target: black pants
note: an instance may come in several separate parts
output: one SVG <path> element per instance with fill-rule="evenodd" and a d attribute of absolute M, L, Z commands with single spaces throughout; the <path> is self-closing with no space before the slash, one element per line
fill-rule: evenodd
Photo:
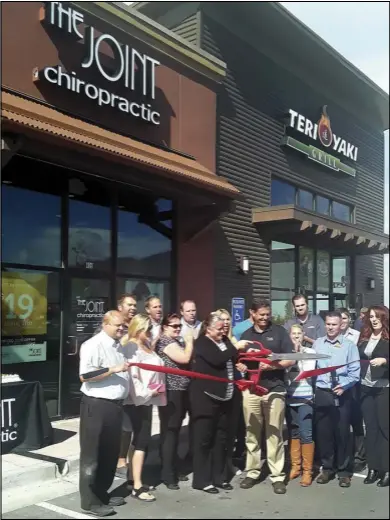
<path fill-rule="evenodd" d="M 361 387 L 360 383 L 351 388 L 352 396 L 351 425 L 352 427 L 354 443 L 354 456 L 355 464 L 365 464 L 366 460 L 365 443 L 365 435 L 363 421 L 363 416 L 361 406 Z"/>
<path fill-rule="evenodd" d="M 227 461 L 228 433 L 228 427 L 232 411 L 232 400 L 228 401 L 216 401 L 207 407 L 209 412 L 203 415 L 199 414 L 193 415 L 193 489 L 202 489 L 210 485 L 218 486 L 224 482 L 226 477 Z"/>
<path fill-rule="evenodd" d="M 81 499 L 81 507 L 85 510 L 90 510 L 91 506 L 107 504 L 109 499 L 108 490 L 112 484 L 115 474 L 120 447 L 122 424 L 122 402 L 112 401 L 84 396 L 81 401 L 80 418 L 80 466 L 79 487 Z"/>
<path fill-rule="evenodd" d="M 126 459 L 129 451 L 133 434 L 133 428 L 131 422 L 130 413 L 130 409 L 131 405 L 123 405 L 123 418 L 121 440 L 120 451 L 119 458 Z"/>
<path fill-rule="evenodd" d="M 188 407 L 188 391 L 167 390 L 167 405 L 159 407 L 160 427 L 160 454 L 162 461 L 162 481 L 167 484 L 176 484 L 178 481 L 178 450 L 180 430 Z"/>
<path fill-rule="evenodd" d="M 361 402 L 363 415 L 366 428 L 366 446 L 367 462 L 369 469 L 385 472 L 389 472 L 389 388 L 372 388 L 362 385 L 361 390 Z"/>
<path fill-rule="evenodd" d="M 315 421 L 316 419 L 316 433 L 319 453 L 323 470 L 338 474 L 339 478 L 346 477 L 351 477 L 353 468 L 352 445 L 350 432 L 352 400 L 351 391 L 347 390 L 343 395 L 339 397 L 339 406 L 333 405 L 333 393 L 317 388 L 315 400 L 316 406 Z"/>

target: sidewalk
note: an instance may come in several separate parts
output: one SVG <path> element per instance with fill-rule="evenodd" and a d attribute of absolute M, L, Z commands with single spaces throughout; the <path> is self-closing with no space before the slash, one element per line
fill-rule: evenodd
<path fill-rule="evenodd" d="M 35 483 L 40 483 L 52 481 L 58 479 L 77 473 L 79 465 L 79 456 L 80 452 L 79 443 L 79 419 L 72 419 L 53 422 L 52 424 L 54 431 L 54 443 L 47 447 L 34 451 L 28 452 L 22 455 L 12 454 L 6 454 L 1 456 L 2 468 L 2 486 L 3 490 L 10 490 L 13 488 Z M 153 439 L 151 452 L 155 451 L 158 445 L 159 425 L 158 411 L 155 407 L 153 411 L 152 433 Z M 188 418 L 186 418 L 183 425 L 188 425 Z"/>

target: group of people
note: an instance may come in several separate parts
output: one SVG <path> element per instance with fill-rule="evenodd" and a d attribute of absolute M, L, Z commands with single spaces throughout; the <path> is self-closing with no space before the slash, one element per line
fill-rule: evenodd
<path fill-rule="evenodd" d="M 272 323 L 270 305 L 266 300 L 252 303 L 249 318 L 232 329 L 231 316 L 225 308 L 211 313 L 203 323 L 198 322 L 195 301 L 182 302 L 179 313 L 164 315 L 159 297 L 149 297 L 145 304 L 145 313 L 137 314 L 137 301 L 133 295 L 125 294 L 118 302 L 118 310 L 109 311 L 104 318 L 101 330 L 82 345 L 80 353 L 80 373 L 82 395 L 80 419 L 80 492 L 82 509 L 99 516 L 112 515 L 113 508 L 124 503 L 124 498 L 107 495 L 115 475 L 132 482 L 132 497 L 148 503 L 156 498 L 142 480 L 144 460 L 151 442 L 153 405 L 158 407 L 160 430 L 161 481 L 172 491 L 180 489 L 179 482 L 189 478 L 180 471 L 178 452 L 179 436 L 185 415 L 189 415 L 189 456 L 192 460 L 193 488 L 211 494 L 233 489 L 231 481 L 237 470 L 233 465 L 234 454 L 246 454 L 246 475 L 239 486 L 248 490 L 260 481 L 262 461 L 266 460 L 274 493 L 286 494 L 286 481 L 301 477 L 301 486 L 311 486 L 315 461 L 321 469 L 317 482 L 324 485 L 337 475 L 341 487 L 350 487 L 355 464 L 369 465 L 365 484 L 389 485 L 388 450 L 389 408 L 389 310 L 382 306 L 370 307 L 363 317 L 360 332 L 351 328 L 348 309 L 327 312 L 325 320 L 309 312 L 307 299 L 302 295 L 293 296 L 295 316 L 283 326 Z M 258 361 L 242 361 L 239 353 L 257 351 L 262 346 L 279 355 L 280 360 L 260 363 L 260 380 L 255 382 L 268 391 L 260 396 L 253 388 L 240 391 L 236 380 L 248 378 L 259 365 Z M 289 476 L 285 472 L 284 423 L 286 419 L 289 442 Z M 295 380 L 300 372 L 332 367 L 333 371 Z M 208 379 L 188 377 L 188 371 L 205 375 Z M 290 358 L 292 353 L 302 353 L 299 362 Z M 170 369 L 186 371 L 181 374 Z"/>

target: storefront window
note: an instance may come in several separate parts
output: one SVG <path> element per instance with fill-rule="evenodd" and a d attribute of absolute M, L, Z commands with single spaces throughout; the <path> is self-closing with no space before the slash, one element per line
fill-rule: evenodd
<path fill-rule="evenodd" d="M 325 215 L 329 215 L 330 213 L 330 200 L 324 197 L 317 195 L 316 198 L 316 212 Z"/>
<path fill-rule="evenodd" d="M 300 246 L 299 251 L 299 286 L 303 289 L 307 291 L 313 290 L 314 286 L 314 250 Z"/>
<path fill-rule="evenodd" d="M 295 204 L 296 191 L 295 187 L 287 183 L 281 181 L 277 179 L 272 179 L 271 190 L 271 205 L 273 206 L 291 204 Z"/>
<path fill-rule="evenodd" d="M 344 221 L 350 222 L 351 220 L 351 209 L 348 205 L 342 204 L 338 202 L 333 201 L 332 204 L 332 217 L 339 220 Z"/>
<path fill-rule="evenodd" d="M 47 271 L 23 270 L 11 268 L 2 270 L 2 281 L 1 285 L 2 297 L 1 357 L 2 361 L 2 373 L 17 374 L 25 381 L 40 381 L 43 387 L 50 417 L 57 415 L 60 344 L 60 321 L 61 311 L 60 307 L 59 274 Z"/>
<path fill-rule="evenodd" d="M 313 210 L 313 204 L 314 198 L 312 193 L 304 190 L 299 189 L 298 192 L 298 203 L 299 207 L 310 210 Z"/>
<path fill-rule="evenodd" d="M 272 282 L 271 284 L 273 288 L 285 288 L 294 289 L 295 285 L 295 246 L 293 245 L 274 241 L 271 246 L 272 250 L 271 255 L 271 276 Z"/>
<path fill-rule="evenodd" d="M 110 193 L 105 185 L 93 180 L 72 178 L 69 181 L 69 266 L 88 269 L 95 271 L 106 271 L 110 269 L 111 249 L 111 226 Z"/>
<path fill-rule="evenodd" d="M 330 311 L 329 310 L 329 295 L 325 294 L 318 294 L 317 292 L 316 299 L 316 313 L 320 315 L 323 319 L 325 316 L 326 312 Z"/>
<path fill-rule="evenodd" d="M 294 314 L 292 302 L 292 298 L 294 295 L 294 290 L 288 291 L 272 290 L 271 296 L 272 306 L 272 322 L 283 325 L 288 319 L 292 318 Z"/>
<path fill-rule="evenodd" d="M 333 277 L 332 284 L 334 293 L 343 294 L 349 294 L 350 290 L 350 257 L 341 257 L 339 258 L 333 258 Z"/>
<path fill-rule="evenodd" d="M 2 184 L 2 263 L 23 264 L 41 266 L 60 267 L 61 263 L 61 197 L 54 195 Z"/>
<path fill-rule="evenodd" d="M 328 252 L 319 250 L 317 253 L 317 290 L 322 291 L 329 292 L 330 272 L 330 255 Z"/>
<path fill-rule="evenodd" d="M 154 281 L 135 279 L 118 278 L 117 283 L 117 298 L 126 293 L 130 293 L 135 295 L 137 299 L 137 310 L 140 314 L 145 312 L 145 302 L 148 297 L 153 296 L 157 296 L 161 300 L 163 307 L 163 313 L 165 314 L 171 312 L 170 291 L 170 285 L 168 281 Z"/>
<path fill-rule="evenodd" d="M 127 200 L 126 209 L 121 209 L 118 213 L 118 273 L 163 278 L 171 276 L 172 224 L 172 202 L 164 199 L 152 202 L 141 198 L 133 194 L 133 198 Z"/>

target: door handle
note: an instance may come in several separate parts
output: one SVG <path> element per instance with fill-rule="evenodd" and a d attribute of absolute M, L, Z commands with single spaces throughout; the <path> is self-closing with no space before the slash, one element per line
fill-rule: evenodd
<path fill-rule="evenodd" d="M 78 353 L 78 338 L 75 336 L 68 336 L 67 344 L 71 344 L 71 343 L 73 339 L 74 347 L 75 347 L 73 351 L 66 354 L 69 356 L 76 356 Z"/>

